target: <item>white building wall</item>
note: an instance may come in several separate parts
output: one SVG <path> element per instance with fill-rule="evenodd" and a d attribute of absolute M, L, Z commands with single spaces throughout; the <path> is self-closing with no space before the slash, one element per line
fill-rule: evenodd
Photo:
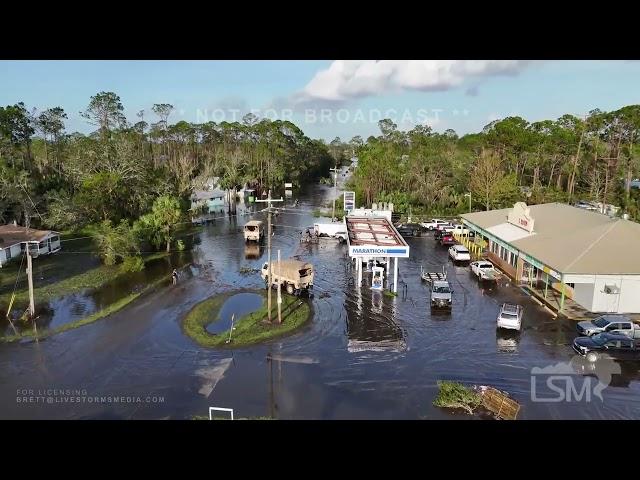
<path fill-rule="evenodd" d="M 55 237 L 52 238 L 57 238 L 57 240 L 55 241 L 51 241 L 50 250 L 51 251 L 53 251 L 61 248 L 60 237 L 59 236 Z"/>
<path fill-rule="evenodd" d="M 573 290 L 573 300 L 583 307 L 589 310 L 592 310 L 592 308 L 594 297 L 594 283 L 575 283 Z"/>
<path fill-rule="evenodd" d="M 0 253 L 0 265 L 4 265 L 9 262 L 21 257 L 22 253 L 20 244 L 16 244 L 8 248 L 4 248 Z"/>
<path fill-rule="evenodd" d="M 628 276 L 622 279 L 620 302 L 618 311 L 621 313 L 640 313 L 640 275 L 632 277 Z"/>
<path fill-rule="evenodd" d="M 582 275 L 569 274 L 565 276 L 565 283 L 575 283 L 574 300 L 584 307 L 594 312 L 625 313 L 640 313 L 640 275 Z M 619 294 L 605 293 L 606 285 L 615 286 L 620 290 Z M 591 294 L 591 301 L 588 300 Z"/>
<path fill-rule="evenodd" d="M 636 313 L 640 313 L 640 276 L 596 276 L 594 286 L 594 298 L 592 311 L 597 312 Z M 614 285 L 618 287 L 620 292 L 619 294 L 608 294 L 604 292 L 606 285 L 610 286 Z"/>

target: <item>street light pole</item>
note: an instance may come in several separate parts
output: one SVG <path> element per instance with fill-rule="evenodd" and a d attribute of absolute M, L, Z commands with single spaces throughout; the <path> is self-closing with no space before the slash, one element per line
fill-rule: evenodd
<path fill-rule="evenodd" d="M 470 214 L 472 210 L 471 201 L 471 193 L 469 192 L 470 193 L 465 193 L 464 195 L 465 197 L 469 197 L 469 212 Z"/>

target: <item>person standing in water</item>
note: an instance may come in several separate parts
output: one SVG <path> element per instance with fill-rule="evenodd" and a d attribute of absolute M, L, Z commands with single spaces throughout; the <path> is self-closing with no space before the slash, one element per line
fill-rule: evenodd
<path fill-rule="evenodd" d="M 178 273 L 176 269 L 173 269 L 172 276 L 171 274 L 172 280 L 173 285 L 177 285 Z"/>

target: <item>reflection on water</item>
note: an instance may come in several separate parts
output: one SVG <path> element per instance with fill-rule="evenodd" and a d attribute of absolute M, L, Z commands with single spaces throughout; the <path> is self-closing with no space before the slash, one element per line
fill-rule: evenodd
<path fill-rule="evenodd" d="M 384 296 L 382 292 L 368 289 L 367 287 L 362 287 L 347 294 L 346 304 L 347 318 L 348 352 L 356 352 L 365 350 L 374 351 L 392 351 L 397 352 L 404 351 L 407 347 L 402 330 L 394 319 L 392 306 L 384 303 Z"/>
<path fill-rule="evenodd" d="M 244 316 L 260 308 L 264 299 L 260 294 L 246 292 L 234 295 L 225 301 L 219 312 L 217 320 L 213 317 L 205 329 L 212 334 L 217 334 L 228 330 L 231 326 L 231 320 L 234 314 L 236 322 Z"/>
<path fill-rule="evenodd" d="M 520 340 L 520 332 L 514 331 L 506 331 L 503 329 L 496 329 L 496 339 L 497 351 L 501 353 L 517 353 L 518 349 L 518 345 Z"/>
<path fill-rule="evenodd" d="M 262 251 L 263 249 L 259 243 L 255 242 L 245 242 L 245 259 L 249 259 L 254 260 L 259 259 L 262 255 Z"/>

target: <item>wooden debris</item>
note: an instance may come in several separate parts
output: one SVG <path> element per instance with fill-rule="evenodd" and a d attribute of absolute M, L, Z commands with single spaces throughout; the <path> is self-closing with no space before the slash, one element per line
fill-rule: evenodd
<path fill-rule="evenodd" d="M 508 396 L 508 394 L 489 386 L 478 386 L 477 391 L 481 397 L 483 406 L 488 410 L 495 414 L 498 419 L 513 420 L 516 419 L 520 409 L 520 404 Z"/>

